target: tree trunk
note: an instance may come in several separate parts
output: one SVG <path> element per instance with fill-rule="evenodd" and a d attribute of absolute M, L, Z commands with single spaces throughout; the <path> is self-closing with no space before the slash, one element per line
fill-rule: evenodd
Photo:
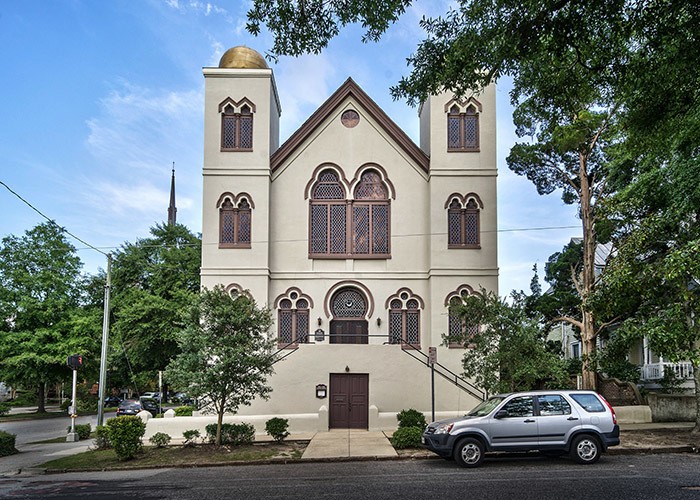
<path fill-rule="evenodd" d="M 38 384 L 38 389 L 37 404 L 38 410 L 37 408 L 37 413 L 45 413 L 45 387 L 43 383 L 39 383 L 41 384 Z"/>
<path fill-rule="evenodd" d="M 221 446 L 221 433 L 225 406 L 224 403 L 226 401 L 222 401 L 218 409 L 217 429 L 216 434 L 216 446 Z"/>
<path fill-rule="evenodd" d="M 580 284 L 582 323 L 583 327 L 581 333 L 583 361 L 582 372 L 584 389 L 595 390 L 597 385 L 596 374 L 596 368 L 589 357 L 596 351 L 596 328 L 594 315 L 587 307 L 587 301 L 594 291 L 595 285 L 595 263 L 596 237 L 594 223 L 594 215 L 592 209 L 592 195 L 587 170 L 587 154 L 580 153 L 579 160 L 580 168 L 579 172 L 580 190 L 580 209 L 583 237 L 582 245 L 583 249 L 583 263 Z"/>
<path fill-rule="evenodd" d="M 695 426 L 692 431 L 692 433 L 700 433 L 700 362 L 691 361 L 694 377 L 695 404 L 696 411 L 695 418 Z"/>

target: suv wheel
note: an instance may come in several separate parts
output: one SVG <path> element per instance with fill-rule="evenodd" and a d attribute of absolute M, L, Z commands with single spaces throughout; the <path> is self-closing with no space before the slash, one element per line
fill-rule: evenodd
<path fill-rule="evenodd" d="M 465 438 L 457 443 L 454 452 L 454 459 L 460 466 L 470 468 L 479 466 L 482 462 L 484 457 L 484 448 L 482 444 L 478 439 L 472 438 Z"/>
<path fill-rule="evenodd" d="M 574 438 L 570 452 L 572 458 L 580 464 L 593 464 L 599 460 L 601 453 L 601 447 L 599 441 L 595 437 L 588 435 L 579 435 Z"/>

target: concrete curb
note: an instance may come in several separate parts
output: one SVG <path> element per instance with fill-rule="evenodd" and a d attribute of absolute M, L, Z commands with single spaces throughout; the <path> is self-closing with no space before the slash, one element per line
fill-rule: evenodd
<path fill-rule="evenodd" d="M 52 469 L 30 468 L 19 471 L 15 475 L 24 475 L 25 471 L 30 475 L 44 474 L 48 475 L 75 472 L 94 472 L 162 469 L 180 469 L 214 467 L 264 465 L 288 465 L 312 463 L 370 462 L 375 461 L 395 461 L 428 460 L 440 459 L 438 455 L 427 456 L 423 455 L 413 456 L 402 456 L 332 457 L 299 459 L 290 459 L 286 458 L 230 462 L 226 463 L 196 464 L 183 464 L 159 467 L 155 466 L 115 467 L 73 470 L 75 469 Z M 692 446 L 672 446 L 670 447 L 619 448 L 611 448 L 605 453 L 612 455 L 663 454 L 700 453 L 700 449 Z M 517 456 L 518 454 L 509 453 L 509 454 L 490 453 L 486 456 Z"/>

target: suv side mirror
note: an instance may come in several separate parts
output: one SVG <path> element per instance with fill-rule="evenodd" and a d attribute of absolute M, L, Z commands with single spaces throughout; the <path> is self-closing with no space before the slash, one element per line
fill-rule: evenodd
<path fill-rule="evenodd" d="M 502 409 L 497 412 L 496 413 L 494 416 L 495 419 L 499 419 L 506 418 L 508 415 L 508 411 L 503 409 Z"/>

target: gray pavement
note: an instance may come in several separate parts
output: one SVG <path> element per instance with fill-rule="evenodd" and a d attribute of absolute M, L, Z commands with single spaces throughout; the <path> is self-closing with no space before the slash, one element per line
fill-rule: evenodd
<path fill-rule="evenodd" d="M 379 431 L 370 431 L 351 429 L 335 429 L 328 432 L 319 432 L 314 435 L 302 456 L 302 460 L 307 459 L 353 458 L 382 457 L 398 457 L 397 453 L 383 432 Z"/>

